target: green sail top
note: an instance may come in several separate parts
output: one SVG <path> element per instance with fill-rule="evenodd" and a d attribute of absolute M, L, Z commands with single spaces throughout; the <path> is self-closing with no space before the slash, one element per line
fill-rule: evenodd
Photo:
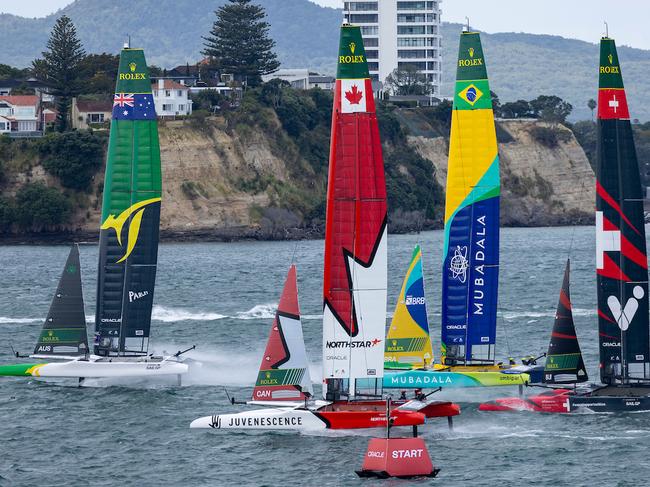
<path fill-rule="evenodd" d="M 116 87 L 116 93 L 131 93 L 146 94 L 151 93 L 151 83 L 147 66 L 143 50 L 141 49 L 124 48 L 121 52 Z"/>
<path fill-rule="evenodd" d="M 369 71 L 362 37 L 360 27 L 347 24 L 343 24 L 341 27 L 337 73 L 337 79 L 362 79 L 369 78 Z"/>
<path fill-rule="evenodd" d="M 484 57 L 479 32 L 462 32 L 460 39 L 455 93 L 454 100 L 454 109 L 459 110 L 492 109 L 491 97 Z"/>
<path fill-rule="evenodd" d="M 600 89 L 622 89 L 624 88 L 620 66 L 615 43 L 613 39 L 605 37 L 601 39 L 600 48 L 599 86 Z"/>

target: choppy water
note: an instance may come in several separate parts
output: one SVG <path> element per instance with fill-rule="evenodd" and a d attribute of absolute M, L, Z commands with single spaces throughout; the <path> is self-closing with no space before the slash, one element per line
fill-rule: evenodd
<path fill-rule="evenodd" d="M 71 383 L 5 378 L 0 381 L 0 485 L 377 485 L 356 478 L 370 432 L 305 434 L 289 433 L 234 433 L 188 430 L 189 422 L 197 416 L 240 409 L 227 403 L 224 387 L 242 400 L 250 394 L 282 283 L 292 256 L 297 264 L 304 332 L 315 378 L 320 377 L 322 241 L 171 244 L 161 245 L 152 338 L 156 350 L 172 352 L 197 343 L 193 356 L 206 365 L 180 389 L 160 383 L 88 381 L 81 389 Z M 417 483 L 442 482 L 454 485 L 639 485 L 650 485 L 650 415 L 547 415 L 516 413 L 479 413 L 477 402 L 504 394 L 504 389 L 448 391 L 443 395 L 461 403 L 463 410 L 451 434 L 442 420 L 425 426 L 425 436 L 435 464 L 443 469 L 438 479 Z M 591 376 L 597 378 L 594 258 L 594 228 L 503 229 L 499 334 L 500 358 L 545 351 L 571 240 L 573 306 L 577 328 Z M 10 342 L 18 350 L 31 351 L 67 254 L 68 247 L 0 246 L 0 363 L 11 362 Z M 435 343 L 439 347 L 441 231 L 389 238 L 389 311 L 391 311 L 415 242 L 423 246 L 427 296 Z M 81 246 L 87 317 L 94 318 L 97 247 Z M 382 485 L 406 485 L 407 481 L 388 481 Z"/>

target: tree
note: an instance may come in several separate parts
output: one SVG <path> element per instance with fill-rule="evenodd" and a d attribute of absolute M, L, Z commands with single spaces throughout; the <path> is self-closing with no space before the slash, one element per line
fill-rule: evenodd
<path fill-rule="evenodd" d="M 113 94 L 119 65 L 119 56 L 107 53 L 91 54 L 85 56 L 79 63 L 79 78 L 84 81 L 79 91 L 85 94 Z"/>
<path fill-rule="evenodd" d="M 552 124 L 557 124 L 564 123 L 567 117 L 571 112 L 573 108 L 571 104 L 554 95 L 549 96 L 545 95 L 540 95 L 537 99 L 531 100 L 530 104 L 534 114 L 543 120 Z"/>
<path fill-rule="evenodd" d="M 396 68 L 393 72 L 389 74 L 386 80 L 387 85 L 391 88 L 392 92 L 397 95 L 426 95 L 432 93 L 432 86 L 425 74 L 421 72 L 413 65 L 408 64 L 401 68 Z"/>
<path fill-rule="evenodd" d="M 597 106 L 597 102 L 594 99 L 590 99 L 587 104 L 588 108 L 591 110 L 592 120 L 593 122 L 594 116 L 594 110 Z"/>
<path fill-rule="evenodd" d="M 525 100 L 520 100 L 513 102 L 506 102 L 500 106 L 500 116 L 504 118 L 508 118 L 512 119 L 517 118 L 528 118 L 534 116 L 529 102 Z"/>
<path fill-rule="evenodd" d="M 0 79 L 20 78 L 24 78 L 27 74 L 27 70 L 15 68 L 5 64 L 0 64 Z"/>
<path fill-rule="evenodd" d="M 217 18 L 208 36 L 203 38 L 205 48 L 201 53 L 210 57 L 218 70 L 223 73 L 232 73 L 236 80 L 255 86 L 261 83 L 261 76 L 276 71 L 280 65 L 273 50 L 275 43 L 268 35 L 269 25 L 264 19 L 266 15 L 262 7 L 251 3 L 251 0 L 229 0 L 229 3 L 219 8 L 215 13 Z"/>
<path fill-rule="evenodd" d="M 62 134 L 51 134 L 40 140 L 40 151 L 43 157 L 42 165 L 47 172 L 59 178 L 64 187 L 88 192 L 91 188 L 92 180 L 102 164 L 104 156 L 104 144 L 101 138 L 89 131 L 73 131 Z"/>
<path fill-rule="evenodd" d="M 43 59 L 34 61 L 33 68 L 35 72 L 44 72 L 46 80 L 52 85 L 52 93 L 57 99 L 57 130 L 63 132 L 67 130 L 69 121 L 68 115 L 72 97 L 76 96 L 80 91 L 79 65 L 86 54 L 79 39 L 78 40 L 76 29 L 69 17 L 63 15 L 56 21 L 47 44 L 47 51 L 42 51 Z"/>
<path fill-rule="evenodd" d="M 16 195 L 16 218 L 17 222 L 22 228 L 39 230 L 45 227 L 57 226 L 66 223 L 72 212 L 72 206 L 67 197 L 55 188 L 48 187 L 40 183 L 27 183 L 19 189 Z"/>

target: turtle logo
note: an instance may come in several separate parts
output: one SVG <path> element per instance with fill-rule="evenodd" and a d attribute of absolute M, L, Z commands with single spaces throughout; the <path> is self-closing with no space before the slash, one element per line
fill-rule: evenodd
<path fill-rule="evenodd" d="M 350 50 L 353 55 L 355 53 L 356 45 L 354 42 L 351 42 L 349 45 Z"/>
<path fill-rule="evenodd" d="M 148 205 L 161 201 L 161 197 L 157 197 L 141 201 L 131 206 L 125 210 L 116 217 L 111 213 L 100 227 L 101 230 L 107 230 L 111 228 L 115 230 L 118 243 L 122 247 L 122 229 L 127 220 L 130 220 L 127 243 L 127 248 L 125 254 L 115 263 L 120 263 L 126 260 L 132 252 L 136 244 L 139 235 L 140 227 L 144 211 Z"/>
<path fill-rule="evenodd" d="M 609 63 L 610 65 L 613 64 L 613 55 L 610 53 L 608 56 Z"/>
<path fill-rule="evenodd" d="M 467 278 L 467 271 L 469 267 L 469 263 L 467 257 L 468 250 L 467 246 L 456 246 L 456 249 L 454 249 L 454 254 L 450 261 L 450 265 L 449 269 L 452 274 L 452 278 L 456 279 L 462 283 L 465 283 Z"/>
<path fill-rule="evenodd" d="M 470 47 L 468 50 L 468 51 L 470 58 L 473 58 L 474 57 L 474 53 L 475 51 L 473 47 Z"/>
<path fill-rule="evenodd" d="M 131 72 L 135 72 L 137 67 L 136 63 L 135 62 L 131 62 L 130 64 L 129 62 L 129 68 Z"/>

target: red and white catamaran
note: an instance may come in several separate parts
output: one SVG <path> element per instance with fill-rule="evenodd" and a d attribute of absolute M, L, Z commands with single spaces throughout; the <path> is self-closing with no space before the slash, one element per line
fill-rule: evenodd
<path fill-rule="evenodd" d="M 307 361 L 300 324 L 294 268 L 290 269 L 251 403 L 270 407 L 260 410 L 202 417 L 192 422 L 191 428 L 283 429 L 300 430 L 386 427 L 386 407 L 382 392 L 387 293 L 387 212 L 384 167 L 373 93 L 360 28 L 346 24 L 342 25 L 333 113 L 327 200 L 324 269 L 323 354 L 323 400 L 312 400 Z M 460 407 L 448 401 L 433 401 L 421 395 L 417 399 L 394 401 L 390 417 L 394 426 L 418 426 L 430 417 L 450 417 L 460 413 Z"/>

